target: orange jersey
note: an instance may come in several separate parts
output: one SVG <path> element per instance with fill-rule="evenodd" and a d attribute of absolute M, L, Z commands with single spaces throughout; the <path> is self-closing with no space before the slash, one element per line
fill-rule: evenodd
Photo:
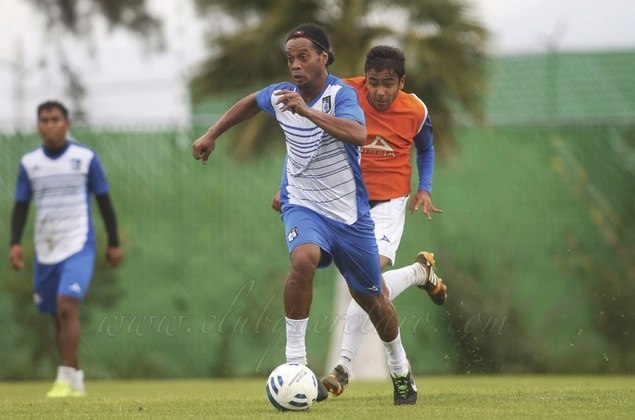
<path fill-rule="evenodd" d="M 424 103 L 415 95 L 400 91 L 395 100 L 386 111 L 378 111 L 368 102 L 367 93 L 364 76 L 343 79 L 357 91 L 360 104 L 365 114 L 367 129 L 367 138 L 366 143 L 361 149 L 361 163 L 362 175 L 368 191 L 369 200 L 386 200 L 405 196 L 411 192 L 411 179 L 412 169 L 410 161 L 411 150 L 414 143 L 414 138 L 421 129 L 427 116 L 427 109 Z"/>

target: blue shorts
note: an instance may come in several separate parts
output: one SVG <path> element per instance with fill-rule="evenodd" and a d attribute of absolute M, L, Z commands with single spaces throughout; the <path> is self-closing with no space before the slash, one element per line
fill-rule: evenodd
<path fill-rule="evenodd" d="M 59 263 L 55 264 L 42 264 L 36 261 L 35 266 L 33 283 L 34 295 L 34 301 L 39 312 L 44 313 L 57 313 L 57 296 L 67 296 L 75 298 L 82 301 L 89 287 L 92 277 L 94 269 L 95 251 L 93 246 L 86 245 L 82 250 Z"/>
<path fill-rule="evenodd" d="M 322 257 L 319 264 L 319 268 L 327 267 L 333 261 L 347 282 L 350 288 L 361 294 L 368 295 L 378 295 L 381 291 L 381 272 L 373 222 L 369 213 L 361 217 L 352 225 L 348 225 L 323 216 L 314 211 L 304 207 L 295 205 L 288 205 L 283 208 L 282 219 L 285 225 L 285 231 L 290 255 L 298 245 L 310 243 L 318 245 L 322 251 Z"/>

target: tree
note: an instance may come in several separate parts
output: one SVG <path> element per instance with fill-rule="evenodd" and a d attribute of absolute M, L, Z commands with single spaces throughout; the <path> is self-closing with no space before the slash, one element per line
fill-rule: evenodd
<path fill-rule="evenodd" d="M 447 152 L 452 149 L 455 120 L 453 115 L 460 107 L 478 122 L 483 120 L 480 99 L 485 87 L 485 72 L 483 50 L 487 35 L 485 28 L 471 18 L 469 6 L 462 0 L 395 0 L 391 1 L 371 0 L 246 0 L 239 2 L 228 0 L 196 0 L 199 10 L 214 17 L 215 26 L 210 39 L 212 54 L 192 83 L 193 100 L 197 102 L 222 94 L 241 92 L 261 87 L 265 83 L 288 79 L 288 74 L 283 53 L 283 38 L 291 28 L 302 22 L 315 22 L 325 27 L 329 33 L 336 58 L 331 71 L 344 77 L 361 74 L 366 51 L 373 45 L 384 44 L 399 46 L 405 52 L 407 59 L 406 91 L 415 92 L 429 107 L 435 129 L 438 150 Z M 276 126 L 267 119 L 255 118 L 237 128 L 239 147 L 233 148 L 240 159 L 251 156 L 267 147 L 268 139 L 279 137 Z"/>
<path fill-rule="evenodd" d="M 94 26 L 94 19 L 99 16 L 103 17 L 111 29 L 121 27 L 126 29 L 137 35 L 152 48 L 158 50 L 163 47 L 163 40 L 161 34 L 161 23 L 159 19 L 148 12 L 146 6 L 146 0 L 26 0 L 34 5 L 34 10 L 43 14 L 46 19 L 48 28 L 47 42 L 52 44 L 62 73 L 66 79 L 66 90 L 71 102 L 75 122 L 82 122 L 85 116 L 82 103 L 85 92 L 81 77 L 75 69 L 65 53 L 64 42 L 65 35 L 70 33 L 74 37 L 89 40 Z"/>

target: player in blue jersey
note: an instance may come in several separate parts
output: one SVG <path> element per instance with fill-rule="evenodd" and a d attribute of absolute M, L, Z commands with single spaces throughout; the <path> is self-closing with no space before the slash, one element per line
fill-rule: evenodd
<path fill-rule="evenodd" d="M 399 332 L 398 321 L 394 307 L 382 290 L 382 277 L 367 192 L 362 179 L 359 161 L 361 148 L 366 139 L 365 118 L 354 90 L 326 69 L 334 60 L 327 34 L 321 27 L 305 23 L 293 29 L 286 37 L 285 52 L 293 83 L 284 82 L 271 85 L 238 101 L 193 144 L 193 157 L 206 163 L 215 146 L 216 139 L 233 126 L 264 111 L 276 118 L 284 133 L 287 151 L 281 191 L 283 198 L 282 215 L 290 257 L 291 267 L 284 286 L 284 304 L 286 320 L 286 362 L 307 364 L 305 337 L 312 298 L 313 280 L 317 268 L 325 267 L 334 262 L 347 282 L 352 296 L 368 314 L 384 345 L 394 383 L 394 404 L 415 404 L 417 391 Z M 320 400 L 329 395 L 320 392 Z"/>
<path fill-rule="evenodd" d="M 367 128 L 367 143 L 361 150 L 361 169 L 371 208 L 370 214 L 375 224 L 375 234 L 382 270 L 394 264 L 404 228 L 407 207 L 412 213 L 420 208 L 430 221 L 433 213 L 443 212 L 433 205 L 431 197 L 432 177 L 435 159 L 431 121 L 426 105 L 414 94 L 402 91 L 405 80 L 405 55 L 398 48 L 386 46 L 375 46 L 367 53 L 363 76 L 348 78 L 343 80 L 355 89 L 365 116 Z M 363 346 L 370 345 L 365 339 L 370 332 L 368 317 L 362 308 L 352 299 L 346 314 L 342 344 L 337 365 L 322 381 L 326 388 L 336 396 L 341 395 L 349 382 L 354 363 Z M 385 290 L 391 301 L 410 286 L 420 287 L 436 304 L 443 305 L 447 295 L 447 287 L 434 271 L 434 254 L 423 251 L 418 254 L 414 263 L 401 268 L 384 272 Z M 419 185 L 409 204 L 411 177 L 411 151 L 416 148 L 416 161 L 419 177 Z M 282 204 L 281 193 L 277 191 L 272 201 L 272 209 L 280 211 Z"/>
<path fill-rule="evenodd" d="M 91 150 L 67 139 L 67 134 L 70 124 L 67 108 L 56 100 L 40 104 L 37 110 L 38 129 L 43 141 L 42 146 L 24 155 L 20 161 L 14 207 L 12 217 L 9 262 L 15 270 L 23 269 L 24 261 L 21 239 L 28 213 L 29 203 L 34 200 L 36 206 L 35 235 L 34 300 L 39 312 L 52 314 L 60 360 L 55 383 L 46 396 L 53 397 L 82 396 L 86 394 L 84 383 L 84 372 L 79 368 L 78 349 L 80 338 L 79 306 L 89 287 L 93 272 L 95 256 L 95 237 L 90 208 L 90 194 L 94 194 L 103 218 L 108 236 L 107 262 L 113 267 L 118 265 L 123 257 L 118 239 L 116 219 L 109 195 L 109 190 L 105 175 L 97 155 Z"/>

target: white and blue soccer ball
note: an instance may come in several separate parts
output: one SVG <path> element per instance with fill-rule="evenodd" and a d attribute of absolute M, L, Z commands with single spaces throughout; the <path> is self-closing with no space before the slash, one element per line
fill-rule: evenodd
<path fill-rule="evenodd" d="M 306 366 L 300 364 L 286 363 L 275 368 L 269 376 L 265 387 L 268 400 L 275 408 L 281 411 L 285 411 L 289 410 L 296 411 L 307 410 L 316 400 L 318 392 L 318 388 L 317 379 L 314 373 Z"/>

